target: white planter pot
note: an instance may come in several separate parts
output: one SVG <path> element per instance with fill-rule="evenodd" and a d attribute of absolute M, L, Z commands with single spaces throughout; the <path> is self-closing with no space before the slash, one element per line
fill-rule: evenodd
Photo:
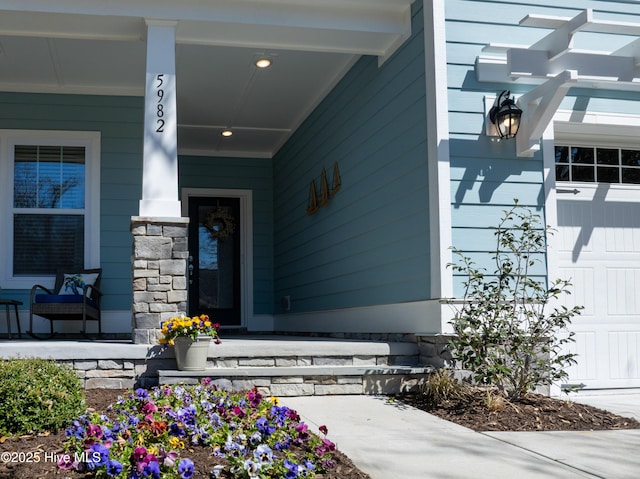
<path fill-rule="evenodd" d="M 185 371 L 201 371 L 206 369 L 209 346 L 211 340 L 211 336 L 198 336 L 195 341 L 187 337 L 179 337 L 175 339 L 174 348 L 178 370 Z"/>

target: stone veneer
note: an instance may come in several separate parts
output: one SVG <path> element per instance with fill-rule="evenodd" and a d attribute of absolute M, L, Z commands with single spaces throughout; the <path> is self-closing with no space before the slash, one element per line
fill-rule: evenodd
<path fill-rule="evenodd" d="M 206 371 L 177 372 L 173 348 L 165 348 L 158 344 L 133 344 L 129 341 L 62 342 L 58 341 L 29 342 L 7 341 L 0 350 L 0 358 L 35 357 L 51 358 L 74 369 L 86 389 L 101 388 L 124 389 L 135 387 L 147 387 L 169 383 L 190 383 L 209 376 L 222 386 L 241 391 L 256 386 L 266 393 L 281 395 L 370 394 L 384 394 L 419 388 L 423 385 L 431 368 L 420 367 L 417 343 L 406 342 L 380 342 L 353 340 L 325 340 L 321 339 L 269 337 L 223 339 L 220 345 L 210 345 Z"/>
<path fill-rule="evenodd" d="M 65 364 L 74 369 L 84 388 L 89 389 L 103 388 L 110 389 L 130 389 L 136 387 L 150 387 L 158 385 L 158 377 L 157 370 L 175 367 L 175 359 L 154 359 L 150 360 L 128 359 L 101 360 L 97 359 L 85 359 L 83 360 L 58 360 L 60 364 Z"/>
<path fill-rule="evenodd" d="M 161 321 L 187 313 L 187 286 L 188 234 L 189 218 L 167 218 L 131 217 L 131 230 L 133 237 L 133 256 L 132 260 L 133 278 L 132 337 L 134 343 L 147 344 L 157 343 Z"/>
<path fill-rule="evenodd" d="M 444 334 L 419 334 L 416 335 L 420 359 L 420 364 L 433 367 L 437 369 L 448 367 L 455 367 L 449 348 L 449 343 L 453 336 Z"/>
<path fill-rule="evenodd" d="M 136 387 L 150 387 L 162 384 L 195 384 L 205 377 L 212 377 L 216 385 L 235 391 L 247 390 L 257 386 L 264 394 L 283 396 L 345 394 L 389 394 L 417 389 L 424 384 L 429 370 L 416 365 L 417 356 L 404 355 L 307 356 L 257 357 L 209 357 L 206 371 L 176 371 L 172 350 L 157 349 L 151 351 L 152 357 L 120 359 L 69 359 L 57 361 L 74 369 L 86 389 L 102 388 L 113 389 L 128 389 Z"/>

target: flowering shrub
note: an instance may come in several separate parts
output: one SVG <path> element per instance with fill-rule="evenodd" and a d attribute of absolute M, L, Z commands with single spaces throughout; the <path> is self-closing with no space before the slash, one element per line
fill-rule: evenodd
<path fill-rule="evenodd" d="M 195 341 L 199 335 L 204 335 L 209 336 L 215 339 L 216 344 L 220 343 L 219 334 L 220 324 L 211 322 L 208 315 L 203 315 L 191 317 L 175 317 L 161 323 L 161 331 L 163 336 L 160 340 L 160 344 L 173 345 L 176 337 L 188 337 Z"/>
<path fill-rule="evenodd" d="M 564 294 L 570 294 L 570 282 L 562 279 L 546 281 L 535 268 L 544 267 L 549 227 L 545 227 L 540 216 L 523 207 L 515 200 L 515 205 L 505 212 L 494 232 L 497 246 L 492 256 L 496 266 L 494 272 L 490 274 L 459 251 L 454 250 L 460 257 L 460 263 L 451 265 L 454 273 L 465 276 L 463 301 L 451 322 L 455 334 L 450 342 L 452 358 L 458 361 L 462 368 L 471 372 L 478 383 L 497 387 L 510 401 L 519 401 L 538 386 L 543 386 L 566 378 L 568 374 L 565 369 L 576 362 L 574 353 L 566 352 L 566 346 L 574 340 L 574 333 L 566 331 L 572 320 L 583 308 L 577 305 L 570 309 L 561 304 Z"/>
<path fill-rule="evenodd" d="M 218 389 L 206 379 L 196 387 L 166 386 L 150 390 L 137 389 L 125 399 L 121 397 L 110 409 L 109 416 L 90 413 L 80 416 L 67 430 L 66 454 L 60 456 L 59 468 L 93 473 L 96 478 L 142 479 L 188 479 L 194 476 L 196 466 L 189 457 L 189 449 L 197 447 L 209 447 L 218 464 L 209 472 L 210 477 L 259 479 L 274 478 L 311 478 L 336 466 L 333 458 L 334 444 L 327 439 L 310 434 L 306 425 L 295 411 L 279 404 L 276 398 L 266 399 L 255 389 L 243 394 L 234 394 Z M 328 430 L 323 426 L 319 429 L 325 436 Z"/>

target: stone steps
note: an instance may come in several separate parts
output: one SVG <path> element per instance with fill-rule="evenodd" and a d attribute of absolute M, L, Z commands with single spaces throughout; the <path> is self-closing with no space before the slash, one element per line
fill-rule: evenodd
<path fill-rule="evenodd" d="M 203 371 L 158 370 L 159 384 L 196 384 L 204 378 L 211 378 L 213 383 L 220 387 L 234 391 L 248 390 L 256 386 L 264 394 L 276 396 L 342 395 L 349 394 L 389 394 L 418 389 L 424 382 L 432 367 L 375 365 L 367 366 L 328 366 L 289 366 L 220 368 L 209 368 Z"/>
<path fill-rule="evenodd" d="M 207 370 L 200 372 L 177 372 L 173 349 L 156 345 L 133 344 L 129 341 L 63 341 L 57 340 L 41 341 L 25 340 L 1 341 L 0 357 L 35 357 L 52 358 L 75 369 L 85 388 L 114 388 L 149 387 L 159 384 L 194 383 L 205 377 L 210 377 L 222 386 L 238 390 L 258 387 L 265 393 L 279 396 L 341 394 L 389 394 L 419 387 L 424 382 L 428 368 L 419 367 L 420 357 L 417 343 L 403 340 L 366 340 L 267 335 L 225 337 L 220 345 L 211 344 L 208 353 Z"/>
<path fill-rule="evenodd" d="M 419 351 L 416 343 L 348 340 L 331 340 L 316 338 L 273 338 L 264 339 L 257 337 L 245 348 L 228 341 L 210 349 L 207 367 L 204 371 L 182 371 L 163 369 L 158 371 L 158 384 L 195 384 L 207 377 L 219 386 L 236 391 L 257 387 L 265 394 L 277 396 L 297 396 L 343 394 L 391 394 L 417 388 L 423 383 L 430 368 L 419 367 Z"/>

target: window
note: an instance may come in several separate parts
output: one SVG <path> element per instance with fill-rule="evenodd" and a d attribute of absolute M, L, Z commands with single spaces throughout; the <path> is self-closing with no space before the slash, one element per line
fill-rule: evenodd
<path fill-rule="evenodd" d="M 1 236 L 8 247 L 4 263 L 0 265 L 2 273 L 0 277 L 7 286 L 17 288 L 29 288 L 36 283 L 52 285 L 53 277 L 58 269 L 72 269 L 98 266 L 99 261 L 99 134 L 86 132 L 5 131 L 0 131 L 0 141 L 3 146 L 0 166 L 1 172 L 0 183 L 6 194 L 0 198 L 5 203 L 1 210 L 5 212 L 4 230 Z"/>
<path fill-rule="evenodd" d="M 629 149 L 573 146 L 557 146 L 555 148 L 556 181 L 609 183 L 640 184 L 640 150 Z"/>

